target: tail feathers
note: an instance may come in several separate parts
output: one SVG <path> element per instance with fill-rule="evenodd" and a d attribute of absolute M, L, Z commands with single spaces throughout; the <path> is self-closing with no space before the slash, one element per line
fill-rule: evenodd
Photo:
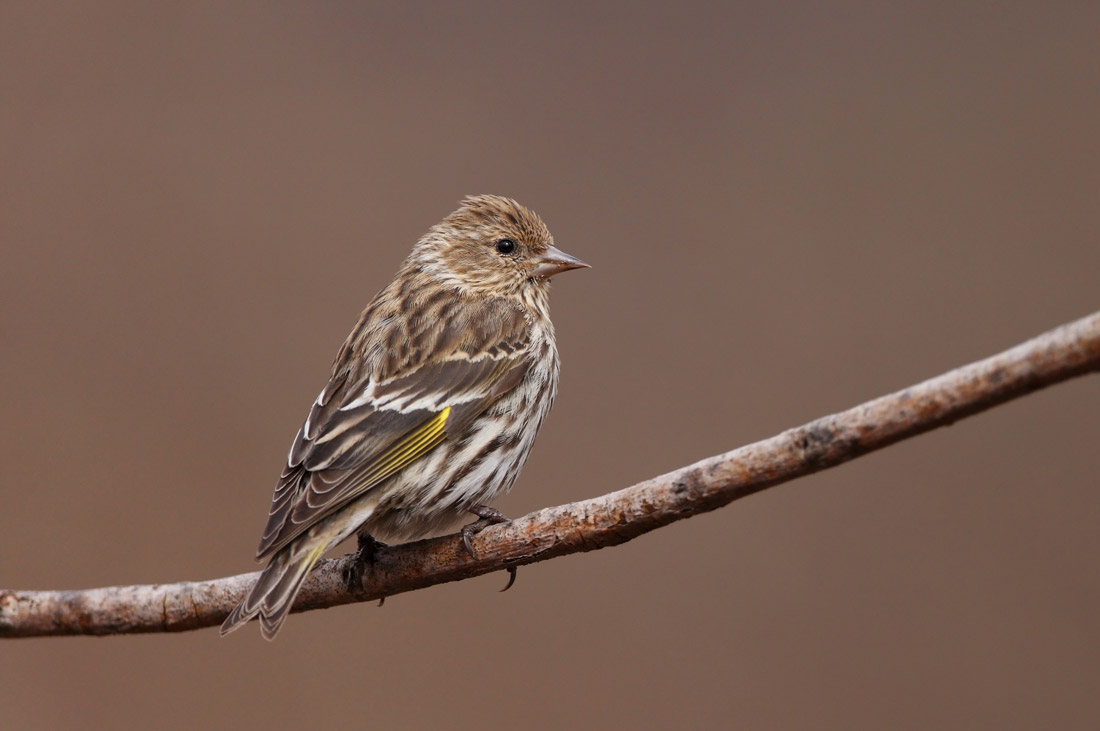
<path fill-rule="evenodd" d="M 272 558 L 247 596 L 234 609 L 222 624 L 220 632 L 223 636 L 239 628 L 259 615 L 261 624 L 261 633 L 265 639 L 273 640 L 286 618 L 305 579 L 329 546 L 324 543 L 312 546 L 297 546 L 292 544 Z"/>

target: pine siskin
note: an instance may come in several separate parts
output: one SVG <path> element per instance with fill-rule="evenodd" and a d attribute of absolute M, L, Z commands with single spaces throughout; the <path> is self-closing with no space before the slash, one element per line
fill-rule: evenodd
<path fill-rule="evenodd" d="M 307 575 L 323 554 L 350 535 L 401 541 L 442 533 L 462 523 L 469 512 L 485 518 L 504 517 L 486 506 L 513 486 L 555 397 L 560 364 L 548 308 L 549 280 L 555 274 L 589 265 L 555 248 L 549 231 L 536 214 L 512 200 L 496 196 L 467 197 L 458 209 L 423 235 L 394 279 L 368 306 L 336 356 L 329 379 L 294 440 L 273 498 L 256 558 L 270 560 L 254 586 L 222 624 L 221 634 L 228 634 L 259 614 L 263 637 L 275 637 Z"/>

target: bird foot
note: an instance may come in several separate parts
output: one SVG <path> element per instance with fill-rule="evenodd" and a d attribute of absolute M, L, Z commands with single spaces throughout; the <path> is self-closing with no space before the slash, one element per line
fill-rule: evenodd
<path fill-rule="evenodd" d="M 358 594 L 363 591 L 363 581 L 368 567 L 373 561 L 377 550 L 387 545 L 378 541 L 368 534 L 362 534 L 357 536 L 358 540 L 357 551 L 353 554 L 351 560 L 346 567 L 344 575 L 345 587 L 349 593 Z M 384 596 L 379 602 L 380 607 L 384 601 Z"/>
<path fill-rule="evenodd" d="M 480 519 L 464 526 L 461 531 L 464 547 L 471 557 L 477 558 L 472 543 L 473 537 L 489 526 L 507 523 L 512 521 L 497 509 L 487 506 L 478 504 L 468 510 Z M 517 567 L 511 565 L 507 570 L 509 574 L 509 579 L 506 585 L 501 591 L 506 591 L 515 583 L 517 572 Z"/>

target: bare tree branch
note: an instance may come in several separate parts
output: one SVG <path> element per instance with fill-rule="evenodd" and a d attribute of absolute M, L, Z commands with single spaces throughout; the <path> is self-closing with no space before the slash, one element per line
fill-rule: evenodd
<path fill-rule="evenodd" d="M 1004 352 L 878 399 L 601 497 L 538 511 L 510 523 L 486 529 L 475 538 L 476 558 L 468 556 L 456 535 L 379 549 L 357 592 L 347 590 L 345 578 L 352 561 L 349 557 L 321 562 L 299 595 L 294 612 L 370 600 L 565 555 L 620 544 L 658 527 L 724 506 L 737 499 L 793 479 L 822 470 L 1073 377 L 1100 369 L 1100 316 L 1098 312 L 1050 331 Z M 219 624 L 258 576 L 254 573 L 207 581 L 66 591 L 0 591 L 0 638 L 85 634 L 93 635 L 186 631 Z"/>

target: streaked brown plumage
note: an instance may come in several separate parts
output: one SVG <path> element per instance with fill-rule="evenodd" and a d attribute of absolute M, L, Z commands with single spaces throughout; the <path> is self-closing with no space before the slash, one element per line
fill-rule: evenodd
<path fill-rule="evenodd" d="M 295 438 L 277 486 L 257 556 L 270 561 L 253 588 L 221 626 L 224 635 L 258 615 L 265 638 L 275 637 L 310 569 L 326 551 L 355 532 L 386 540 L 410 540 L 451 530 L 513 485 L 555 396 L 559 363 L 548 307 L 549 277 L 586 264 L 557 250 L 545 225 L 534 213 L 508 198 L 484 195 L 466 198 L 460 207 L 422 237 L 393 281 L 372 300 L 338 353 L 328 381 Z"/>

